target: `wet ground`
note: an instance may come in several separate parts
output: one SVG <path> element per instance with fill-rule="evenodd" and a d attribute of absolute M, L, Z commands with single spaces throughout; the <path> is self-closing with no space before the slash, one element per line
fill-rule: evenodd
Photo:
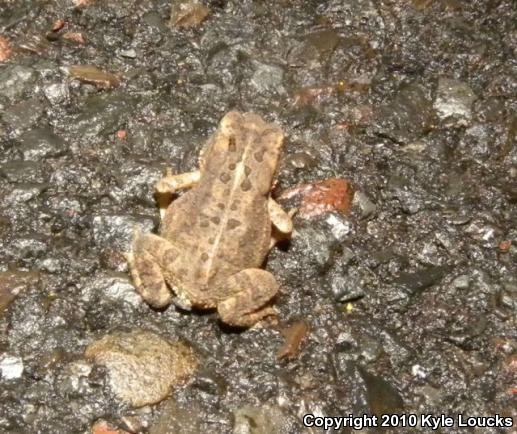
<path fill-rule="evenodd" d="M 4 433 L 78 433 L 101 432 L 101 419 L 128 432 L 175 433 L 277 433 L 322 432 L 302 427 L 303 414 L 337 416 L 384 413 L 483 416 L 514 416 L 514 429 L 477 428 L 484 433 L 515 432 L 517 372 L 517 64 L 517 6 L 514 0 L 460 0 L 208 1 L 190 11 L 169 0 L 72 1 L 2 0 L 0 4 L 0 429 Z M 282 126 L 287 136 L 274 196 L 282 198 L 292 188 L 333 178 L 344 179 L 356 195 L 350 207 L 326 207 L 317 215 L 297 214 L 292 242 L 271 251 L 266 267 L 281 283 L 282 291 L 274 304 L 279 312 L 277 323 L 267 321 L 249 330 L 233 330 L 221 324 L 213 312 L 153 311 L 135 294 L 124 259 L 135 225 L 155 231 L 159 219 L 152 186 L 168 166 L 179 172 L 196 169 L 199 150 L 222 116 L 231 109 L 256 112 Z M 174 389 L 169 400 L 135 409 L 113 393 L 107 368 L 85 358 L 86 347 L 106 335 L 141 329 L 193 348 L 198 358 L 197 371 Z M 285 349 L 283 334 L 291 325 L 290 347 Z M 301 205 L 290 198 L 281 200 L 286 209 Z M 465 432 L 454 426 L 441 432 Z M 411 432 L 430 432 L 428 427 L 415 428 Z M 71 67 L 95 65 L 99 70 Z"/>

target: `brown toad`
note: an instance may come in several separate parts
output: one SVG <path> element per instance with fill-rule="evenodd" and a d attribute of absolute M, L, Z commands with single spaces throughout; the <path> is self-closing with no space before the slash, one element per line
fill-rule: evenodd
<path fill-rule="evenodd" d="M 283 141 L 283 131 L 277 126 L 266 122 L 257 115 L 249 113 L 228 112 L 221 121 L 217 130 L 207 142 L 200 155 L 200 170 L 178 175 L 168 174 L 156 184 L 157 195 L 167 195 L 183 188 L 193 187 L 169 205 L 164 212 L 159 235 L 135 233 L 131 252 L 128 256 L 131 273 L 138 291 L 151 306 L 161 308 L 173 302 L 183 308 L 217 309 L 222 321 L 233 326 L 249 326 L 276 311 L 269 305 L 278 290 L 278 285 L 272 274 L 260 268 L 274 242 L 272 224 L 277 235 L 284 236 L 291 234 L 292 224 L 290 217 L 270 196 Z"/>

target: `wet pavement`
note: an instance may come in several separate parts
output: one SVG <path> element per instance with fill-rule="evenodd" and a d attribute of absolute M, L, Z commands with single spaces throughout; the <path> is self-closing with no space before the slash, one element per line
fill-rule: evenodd
<path fill-rule="evenodd" d="M 0 7 L 0 431 L 7 433 L 153 433 L 322 433 L 322 429 L 302 427 L 303 415 L 338 416 L 385 413 L 514 417 L 514 428 L 477 428 L 485 434 L 516 430 L 517 346 L 517 29 L 517 6 L 513 0 L 379 0 L 281 1 L 59 0 L 3 0 Z M 199 151 L 224 114 L 233 109 L 256 112 L 285 129 L 286 142 L 274 194 L 286 209 L 298 208 L 291 241 L 271 250 L 266 266 L 282 286 L 275 303 L 279 318 L 244 331 L 222 325 L 213 312 L 187 312 L 173 307 L 157 312 L 142 301 L 131 283 L 125 258 L 135 225 L 152 232 L 160 222 L 152 187 L 168 167 L 179 173 L 196 169 Z M 144 376 L 150 372 L 171 377 L 169 385 Z M 169 398 L 142 398 L 154 387 Z M 142 392 L 124 401 L 121 387 Z M 413 427 L 411 432 L 431 432 L 428 427 Z M 442 432 L 468 432 L 456 426 Z M 149 348 L 134 339 L 149 340 Z"/>

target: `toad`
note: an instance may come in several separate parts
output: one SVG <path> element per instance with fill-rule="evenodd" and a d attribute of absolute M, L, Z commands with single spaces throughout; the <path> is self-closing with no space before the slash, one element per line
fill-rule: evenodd
<path fill-rule="evenodd" d="M 131 273 L 137 289 L 145 301 L 155 308 L 164 308 L 172 302 L 182 308 L 216 309 L 222 321 L 233 326 L 247 327 L 275 313 L 271 301 L 280 288 L 273 275 L 261 268 L 270 249 L 278 239 L 288 237 L 292 230 L 291 218 L 270 195 L 282 148 L 283 132 L 277 125 L 266 122 L 256 114 L 229 112 L 222 119 L 217 130 L 209 139 L 201 152 L 199 171 L 174 175 L 169 173 L 156 184 L 157 197 L 169 195 L 181 189 L 190 189 L 165 208 L 158 235 L 136 231 L 128 258 Z"/>

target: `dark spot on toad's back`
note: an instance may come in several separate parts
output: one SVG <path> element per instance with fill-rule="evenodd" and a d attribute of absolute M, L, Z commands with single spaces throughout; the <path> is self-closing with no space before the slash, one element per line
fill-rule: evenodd
<path fill-rule="evenodd" d="M 231 177 L 228 173 L 224 172 L 222 174 L 221 172 L 220 178 L 219 176 L 220 181 L 226 184 L 227 183 L 230 181 Z"/>
<path fill-rule="evenodd" d="M 245 179 L 241 184 L 241 188 L 243 192 L 249 191 L 252 187 L 252 186 L 251 182 L 247 179 Z"/>
<path fill-rule="evenodd" d="M 254 153 L 254 157 L 257 162 L 263 162 L 264 156 L 264 151 L 256 151 L 258 152 Z"/>
<path fill-rule="evenodd" d="M 228 149 L 231 152 L 235 152 L 236 150 L 236 143 L 234 135 L 229 138 Z"/>
<path fill-rule="evenodd" d="M 241 222 L 238 220 L 232 218 L 228 220 L 228 225 L 227 225 L 229 230 L 235 229 L 236 228 L 241 225 Z"/>

